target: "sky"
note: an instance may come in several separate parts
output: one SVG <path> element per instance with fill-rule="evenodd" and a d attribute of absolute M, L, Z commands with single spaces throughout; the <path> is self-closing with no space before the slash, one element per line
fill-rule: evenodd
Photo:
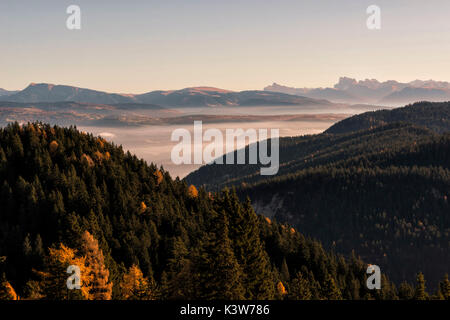
<path fill-rule="evenodd" d="M 211 86 L 233 90 L 260 89 L 275 82 L 294 87 L 332 87 L 341 76 L 363 79 L 410 81 L 417 79 L 450 80 L 450 1 L 446 0 L 254 0 L 129 0 L 125 1 L 107 0 L 0 0 L 0 87 L 9 90 L 24 89 L 30 82 L 64 84 L 117 93 L 142 93 L 154 90 L 177 89 L 194 86 Z M 70 30 L 66 28 L 67 7 L 74 4 L 81 8 L 81 30 Z M 381 10 L 381 30 L 369 30 L 366 25 L 368 5 L 378 5 Z"/>

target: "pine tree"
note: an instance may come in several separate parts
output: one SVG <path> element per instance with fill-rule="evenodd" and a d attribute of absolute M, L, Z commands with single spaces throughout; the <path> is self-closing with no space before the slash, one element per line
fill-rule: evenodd
<path fill-rule="evenodd" d="M 403 282 L 399 285 L 398 290 L 398 295 L 399 299 L 404 300 L 410 300 L 414 298 L 414 289 L 411 285 L 406 282 Z"/>
<path fill-rule="evenodd" d="M 169 296 L 169 286 L 167 273 L 164 270 L 163 273 L 161 275 L 161 279 L 159 289 L 159 296 L 158 298 L 162 300 L 167 300 Z"/>
<path fill-rule="evenodd" d="M 416 279 L 416 286 L 414 295 L 414 299 L 417 300 L 426 300 L 428 299 L 428 295 L 426 291 L 425 283 L 425 279 L 423 274 L 422 273 L 418 273 Z"/>
<path fill-rule="evenodd" d="M 34 244 L 34 254 L 37 258 L 42 259 L 44 256 L 44 252 L 42 239 L 40 235 L 38 233 L 37 235 Z"/>
<path fill-rule="evenodd" d="M 191 297 L 195 294 L 194 286 L 192 276 L 192 264 L 187 247 L 180 237 L 177 237 L 172 239 L 170 254 L 170 258 L 168 260 L 167 269 L 167 273 L 166 275 L 168 280 L 167 285 L 167 299 L 187 299 Z"/>
<path fill-rule="evenodd" d="M 25 284 L 24 293 L 25 300 L 39 300 L 44 298 L 44 295 L 42 291 L 41 285 L 39 281 L 31 280 Z"/>
<path fill-rule="evenodd" d="M 105 266 L 103 252 L 99 247 L 98 242 L 88 231 L 85 231 L 81 240 L 81 249 L 80 253 L 84 255 L 86 259 L 86 265 L 89 269 L 92 277 L 91 286 L 89 290 L 89 298 L 95 300 L 111 300 L 112 294 L 112 282 L 109 282 L 109 270 Z"/>
<path fill-rule="evenodd" d="M 283 281 L 287 283 L 288 281 L 289 283 L 290 279 L 289 269 L 285 258 L 283 258 L 283 261 L 281 267 L 281 276 Z"/>
<path fill-rule="evenodd" d="M 26 257 L 30 257 L 32 253 L 33 250 L 31 245 L 30 236 L 28 233 L 23 242 L 23 252 Z"/>
<path fill-rule="evenodd" d="M 222 196 L 223 198 L 219 200 L 229 215 L 230 226 L 230 232 L 231 236 L 234 240 L 233 244 L 236 257 L 244 272 L 244 278 L 243 285 L 246 291 L 245 296 L 246 299 L 273 299 L 275 296 L 275 286 L 274 277 L 268 257 L 260 238 L 257 217 L 252 207 L 249 198 L 243 206 L 239 204 L 239 201 L 234 191 L 232 195 L 226 189 Z"/>
<path fill-rule="evenodd" d="M 310 285 L 307 279 L 305 279 L 305 278 L 301 272 L 299 272 L 296 277 L 292 282 L 290 287 L 289 298 L 293 300 L 309 300 L 313 297 L 312 296 L 310 289 Z"/>
<path fill-rule="evenodd" d="M 324 280 L 324 285 L 322 288 L 322 296 L 327 299 L 330 300 L 340 300 L 342 299 L 342 295 L 333 277 L 328 273 L 327 273 Z"/>
<path fill-rule="evenodd" d="M 244 298 L 244 289 L 242 285 L 242 271 L 240 266 L 237 261 L 233 251 L 229 237 L 229 225 L 225 212 L 222 211 L 215 220 L 214 229 L 209 239 L 205 244 L 199 255 L 198 262 L 198 269 L 200 288 L 202 292 L 202 298 L 206 299 L 233 300 L 239 300 Z"/>
<path fill-rule="evenodd" d="M 439 285 L 441 294 L 445 300 L 450 300 L 450 282 L 448 276 L 448 274 L 445 274 L 443 279 L 440 283 Z"/>

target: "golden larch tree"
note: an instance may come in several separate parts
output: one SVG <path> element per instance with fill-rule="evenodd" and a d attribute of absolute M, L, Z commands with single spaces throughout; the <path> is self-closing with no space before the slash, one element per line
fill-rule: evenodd
<path fill-rule="evenodd" d="M 120 287 L 122 299 L 129 300 L 153 300 L 155 295 L 152 291 L 151 285 L 151 281 L 144 277 L 142 272 L 138 266 L 132 265 L 128 270 L 126 274 L 124 274 Z"/>
<path fill-rule="evenodd" d="M 50 144 L 49 147 L 50 153 L 53 154 L 56 152 L 59 146 L 59 145 L 57 141 L 53 140 Z"/>
<path fill-rule="evenodd" d="M 44 262 L 45 271 L 39 271 L 35 272 L 42 278 L 41 285 L 44 295 L 47 299 L 54 300 L 83 299 L 89 299 L 90 297 L 89 293 L 91 284 L 91 272 L 87 266 L 85 257 L 79 257 L 76 255 L 77 251 L 65 246 L 61 242 L 59 248 L 49 248 L 49 253 Z M 80 270 L 80 280 L 81 286 L 80 290 L 68 290 L 67 285 L 67 280 L 69 276 L 66 269 L 72 265 L 77 266 Z"/>
<path fill-rule="evenodd" d="M 161 171 L 160 170 L 156 170 L 154 174 L 156 178 L 157 185 L 159 186 L 163 180 L 163 175 Z"/>
<path fill-rule="evenodd" d="M 102 251 L 99 247 L 98 242 L 88 231 L 85 231 L 82 236 L 81 253 L 85 258 L 86 265 L 90 271 L 91 281 L 89 292 L 89 299 L 96 300 L 111 300 L 113 283 L 109 281 L 109 270 L 105 267 L 104 260 L 104 256 Z"/>
<path fill-rule="evenodd" d="M 286 291 L 285 287 L 281 281 L 279 281 L 277 285 L 277 290 L 280 295 L 283 296 L 287 294 L 287 289 Z"/>
<path fill-rule="evenodd" d="M 11 284 L 4 278 L 0 281 L 0 300 L 19 300 L 19 298 Z"/>
<path fill-rule="evenodd" d="M 197 188 L 193 185 L 190 185 L 188 189 L 188 194 L 191 198 L 195 198 L 198 197 L 198 192 Z"/>
<path fill-rule="evenodd" d="M 146 212 L 147 208 L 147 206 L 143 200 L 140 205 L 139 212 L 142 214 Z"/>

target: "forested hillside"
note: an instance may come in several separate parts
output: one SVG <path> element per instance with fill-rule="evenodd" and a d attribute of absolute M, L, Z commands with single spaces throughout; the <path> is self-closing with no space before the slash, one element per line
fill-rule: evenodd
<path fill-rule="evenodd" d="M 354 255 L 346 259 L 323 249 L 320 243 L 305 237 L 295 229 L 255 214 L 249 201 L 241 202 L 233 191 L 211 193 L 179 180 L 174 180 L 161 168 L 150 165 L 102 139 L 78 131 L 74 128 L 61 128 L 35 123 L 23 126 L 15 124 L 0 130 L 0 275 L 0 299 L 271 299 L 423 299 L 427 298 L 423 274 L 418 275 L 416 284 L 403 284 L 398 289 L 383 275 L 382 291 L 369 291 L 365 285 L 367 265 Z M 70 291 L 66 287 L 68 265 L 78 265 L 82 272 L 82 289 Z M 449 282 L 444 279 L 434 298 L 449 298 Z"/>
<path fill-rule="evenodd" d="M 439 103 L 435 102 L 418 102 L 411 105 L 408 105 L 402 108 L 398 108 L 391 110 L 381 110 L 372 112 L 368 112 L 348 118 L 337 123 L 324 132 L 329 133 L 344 133 L 366 129 L 395 122 L 403 122 L 412 123 L 429 128 L 438 133 L 446 132 L 450 130 L 450 102 L 443 102 Z"/>
<path fill-rule="evenodd" d="M 395 123 L 366 130 L 341 134 L 329 134 L 309 135 L 294 137 L 286 137 L 280 138 L 279 143 L 280 166 L 277 177 L 309 168 L 330 163 L 339 163 L 340 166 L 345 165 L 348 160 L 357 161 L 365 161 L 366 157 L 379 156 L 385 157 L 394 152 L 407 152 L 416 144 L 429 141 L 440 136 L 428 129 L 404 123 Z M 253 183 L 273 178 L 259 174 L 261 165 L 239 164 L 228 166 L 217 164 L 212 164 L 203 166 L 186 177 L 186 182 L 204 186 L 210 190 L 219 190 L 225 186 L 240 186 L 244 183 Z M 440 163 L 446 162 L 442 154 Z M 248 146 L 245 151 L 248 158 Z"/>
<path fill-rule="evenodd" d="M 294 226 L 304 234 L 320 240 L 326 248 L 348 256 L 354 249 L 367 261 L 380 265 L 396 283 L 413 279 L 414 275 L 410 270 L 422 270 L 436 282 L 440 275 L 450 271 L 450 205 L 448 199 L 450 191 L 450 133 L 441 133 L 449 130 L 448 123 L 449 104 L 422 103 L 400 109 L 364 114 L 338 123 L 324 134 L 280 139 L 280 170 L 276 176 L 268 177 L 259 175 L 259 165 L 236 165 L 232 166 L 206 165 L 187 177 L 187 182 L 205 186 L 210 190 L 216 190 L 226 186 L 237 186 L 240 198 L 250 197 L 256 212 Z M 331 133 L 333 128 L 345 128 L 344 122 L 353 119 L 345 133 Z M 351 131 L 363 126 L 370 124 L 367 129 Z M 375 121 L 380 113 L 384 120 Z M 367 119 L 366 123 L 357 119 Z"/>

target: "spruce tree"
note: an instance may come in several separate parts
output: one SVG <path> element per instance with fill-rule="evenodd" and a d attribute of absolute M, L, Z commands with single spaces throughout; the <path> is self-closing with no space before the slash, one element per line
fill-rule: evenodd
<path fill-rule="evenodd" d="M 223 204 L 229 215 L 231 237 L 234 239 L 234 249 L 238 263 L 243 267 L 244 277 L 245 298 L 250 299 L 273 299 L 275 296 L 275 285 L 274 278 L 268 256 L 261 242 L 258 225 L 258 219 L 252 207 L 249 199 L 241 206 L 234 190 L 231 196 L 227 189 L 223 194 Z"/>
<path fill-rule="evenodd" d="M 327 273 L 324 280 L 324 284 L 322 288 L 322 295 L 325 299 L 332 300 L 340 300 L 342 299 L 342 295 L 337 285 L 336 284 L 335 279 L 328 273 Z"/>
<path fill-rule="evenodd" d="M 406 282 L 403 282 L 399 285 L 398 290 L 398 295 L 399 299 L 404 300 L 410 300 L 414 298 L 414 289 L 411 285 Z"/>
<path fill-rule="evenodd" d="M 426 300 L 428 299 L 428 295 L 426 291 L 425 280 L 424 276 L 422 273 L 418 273 L 416 279 L 416 285 L 415 289 L 414 298 L 416 300 Z"/>
<path fill-rule="evenodd" d="M 245 291 L 242 284 L 243 275 L 241 267 L 237 261 L 229 237 L 229 225 L 227 217 L 223 210 L 220 214 L 212 213 L 218 216 L 213 221 L 213 229 L 207 240 L 203 244 L 203 248 L 198 252 L 196 274 L 198 274 L 201 294 L 201 298 L 208 299 L 234 300 L 243 299 Z"/>
<path fill-rule="evenodd" d="M 303 275 L 300 271 L 297 275 L 293 280 L 290 287 L 289 298 L 293 300 L 311 300 L 312 296 L 311 290 L 310 289 L 310 285 L 308 281 Z"/>
<path fill-rule="evenodd" d="M 439 285 L 440 289 L 442 295 L 445 300 L 450 300 L 450 282 L 448 278 L 448 274 L 445 274 L 443 279 L 440 283 Z"/>

